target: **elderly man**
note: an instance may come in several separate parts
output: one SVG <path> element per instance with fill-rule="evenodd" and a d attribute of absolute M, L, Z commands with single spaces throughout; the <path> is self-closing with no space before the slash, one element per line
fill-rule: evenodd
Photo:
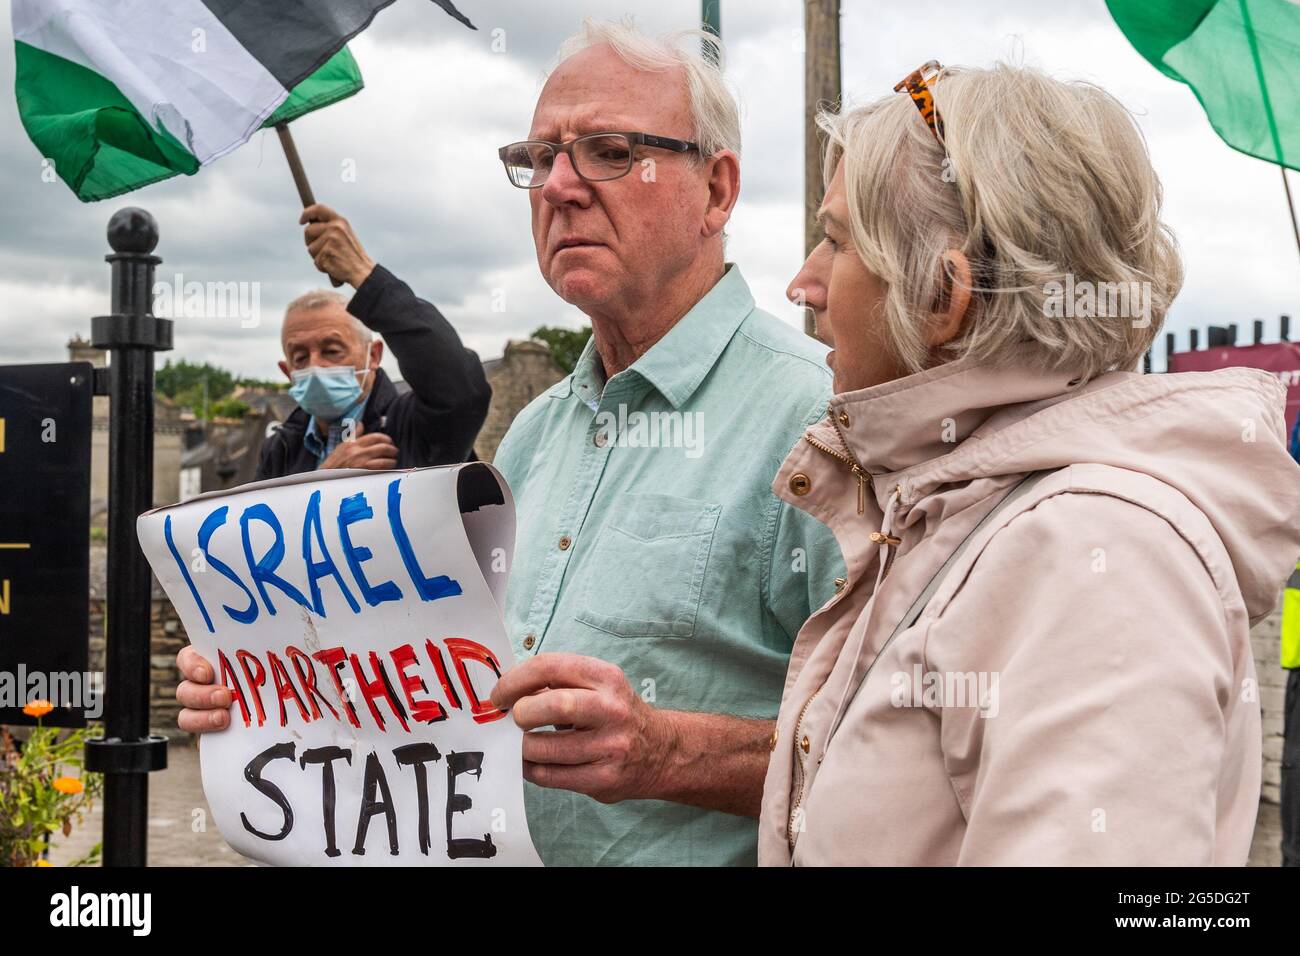
<path fill-rule="evenodd" d="M 770 489 L 777 468 L 806 426 L 825 415 L 831 386 L 822 346 L 757 307 L 738 268 L 724 262 L 723 231 L 740 192 L 738 110 L 713 62 L 699 55 L 699 38 L 657 41 L 624 26 L 590 23 L 567 45 L 539 98 L 529 139 L 500 150 L 511 183 L 528 190 L 538 264 L 555 293 L 590 316 L 594 335 L 572 374 L 530 404 L 514 422 L 494 459 L 514 490 L 519 515 L 516 554 L 504 614 L 520 664 L 505 674 L 491 695 L 526 730 L 523 751 L 529 831 L 547 864 L 753 865 L 757 811 L 789 654 L 800 624 L 833 594 L 844 565 L 825 526 L 780 501 Z M 201 687 L 212 671 L 191 658 L 179 696 L 188 708 L 230 705 L 224 690 Z M 212 726 L 225 727 L 227 714 L 218 710 Z"/>
<path fill-rule="evenodd" d="M 308 292 L 288 305 L 280 335 L 284 356 L 278 366 L 292 384 L 289 391 L 300 406 L 263 444 L 257 478 L 267 478 L 324 468 L 401 468 L 461 462 L 472 455 L 473 443 L 487 413 L 491 392 L 476 353 L 464 347 L 455 331 L 432 303 L 417 298 L 408 286 L 368 257 L 348 222 L 329 207 L 318 204 L 303 210 L 304 238 L 316 267 L 357 290 L 351 300 L 331 291 Z M 384 344 L 371 333 L 383 335 L 391 347 L 410 390 L 402 395 L 380 366 Z"/>

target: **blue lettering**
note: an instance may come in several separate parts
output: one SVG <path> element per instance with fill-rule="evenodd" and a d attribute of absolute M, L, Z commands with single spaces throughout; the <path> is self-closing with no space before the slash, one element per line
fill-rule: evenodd
<path fill-rule="evenodd" d="M 385 601 L 400 600 L 403 594 L 393 580 L 373 586 L 369 584 L 360 563 L 372 559 L 372 551 L 367 547 L 354 545 L 350 536 L 349 525 L 373 517 L 373 511 L 367 502 L 363 491 L 342 499 L 338 515 L 338 529 L 347 562 L 364 598 L 369 606 L 373 607 Z"/>
<path fill-rule="evenodd" d="M 307 576 L 315 611 L 322 617 L 326 616 L 318 581 L 321 577 L 330 576 L 334 577 L 353 612 L 358 613 L 360 608 L 348 589 L 329 552 L 323 537 L 320 515 L 321 492 L 317 490 L 310 495 L 304 519 L 302 541 L 302 551 L 307 570 Z M 325 560 L 318 562 L 312 560 L 312 541 L 313 533 Z"/>
<path fill-rule="evenodd" d="M 394 538 L 409 575 L 422 599 L 428 601 L 462 594 L 462 589 L 458 582 L 443 574 L 433 578 L 426 578 L 413 551 L 408 535 L 401 522 L 400 509 L 400 479 L 395 479 L 390 483 L 388 491 L 388 517 Z"/>
<path fill-rule="evenodd" d="M 203 617 L 205 624 L 210 632 L 214 632 L 212 621 L 189 573 L 187 566 L 180 557 L 174 542 L 172 532 L 172 518 L 170 514 L 165 516 L 164 527 L 165 541 Z"/>
<path fill-rule="evenodd" d="M 240 612 L 227 605 L 221 605 L 229 616 L 238 623 L 247 624 L 252 623 L 258 617 L 258 608 L 253 594 L 231 568 L 219 559 L 210 554 L 208 547 L 211 537 L 216 530 L 225 524 L 229 509 L 229 506 L 221 506 L 208 515 L 203 522 L 198 533 L 198 543 L 208 564 L 242 590 L 247 596 L 250 602 L 248 608 Z"/>
<path fill-rule="evenodd" d="M 283 558 L 285 549 L 282 529 L 278 519 L 269 506 L 263 502 L 249 506 L 242 512 L 240 520 L 244 552 L 251 576 L 270 614 L 274 616 L 276 612 L 264 585 L 271 583 L 302 606 L 308 608 L 312 607 L 295 587 L 274 573 Z M 255 561 L 252 552 L 250 524 L 254 520 L 261 521 L 273 530 L 275 538 L 271 548 L 259 559 Z"/>

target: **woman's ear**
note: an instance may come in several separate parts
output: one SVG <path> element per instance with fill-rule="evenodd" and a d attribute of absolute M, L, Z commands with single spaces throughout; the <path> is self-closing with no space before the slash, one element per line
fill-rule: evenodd
<path fill-rule="evenodd" d="M 941 258 L 940 264 L 943 271 L 942 288 L 938 310 L 935 315 L 935 323 L 928 338 L 928 345 L 934 349 L 949 342 L 959 334 L 970 304 L 972 279 L 969 260 L 960 250 L 948 249 Z"/>

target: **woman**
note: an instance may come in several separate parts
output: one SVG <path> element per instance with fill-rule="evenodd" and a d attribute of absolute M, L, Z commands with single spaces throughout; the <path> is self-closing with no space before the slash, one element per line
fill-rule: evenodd
<path fill-rule="evenodd" d="M 759 859 L 765 864 L 1245 864 L 1260 791 L 1261 719 L 1247 628 L 1270 611 L 1300 549 L 1300 472 L 1286 453 L 1281 383 L 1259 370 L 1147 375 L 1132 372 L 1156 335 L 1183 277 L 1175 242 L 1159 218 L 1161 191 L 1138 131 L 1122 105 L 1092 85 L 1062 83 L 1029 69 L 948 70 L 929 63 L 872 105 L 821 120 L 829 136 L 824 236 L 793 283 L 831 342 L 836 394 L 827 416 L 792 450 L 773 484 L 779 495 L 825 522 L 838 537 L 848 568 L 848 584 L 804 625 L 794 648 L 763 795 Z"/>

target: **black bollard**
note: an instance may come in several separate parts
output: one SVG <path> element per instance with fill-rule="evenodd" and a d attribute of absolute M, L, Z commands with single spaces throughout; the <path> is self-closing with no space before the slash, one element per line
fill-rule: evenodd
<path fill-rule="evenodd" d="M 105 866 L 145 866 L 147 853 L 148 773 L 167 766 L 166 738 L 149 735 L 151 570 L 136 537 L 136 517 L 153 505 L 154 352 L 172 348 L 172 321 L 152 315 L 153 270 L 162 261 L 152 254 L 159 237 L 157 223 L 147 211 L 129 206 L 113 214 L 108 226 L 112 286 L 110 315 L 92 317 L 92 345 L 110 351 L 108 387 L 110 410 L 105 705 L 105 737 L 86 741 L 86 769 L 105 774 L 103 825 L 103 862 Z"/>

